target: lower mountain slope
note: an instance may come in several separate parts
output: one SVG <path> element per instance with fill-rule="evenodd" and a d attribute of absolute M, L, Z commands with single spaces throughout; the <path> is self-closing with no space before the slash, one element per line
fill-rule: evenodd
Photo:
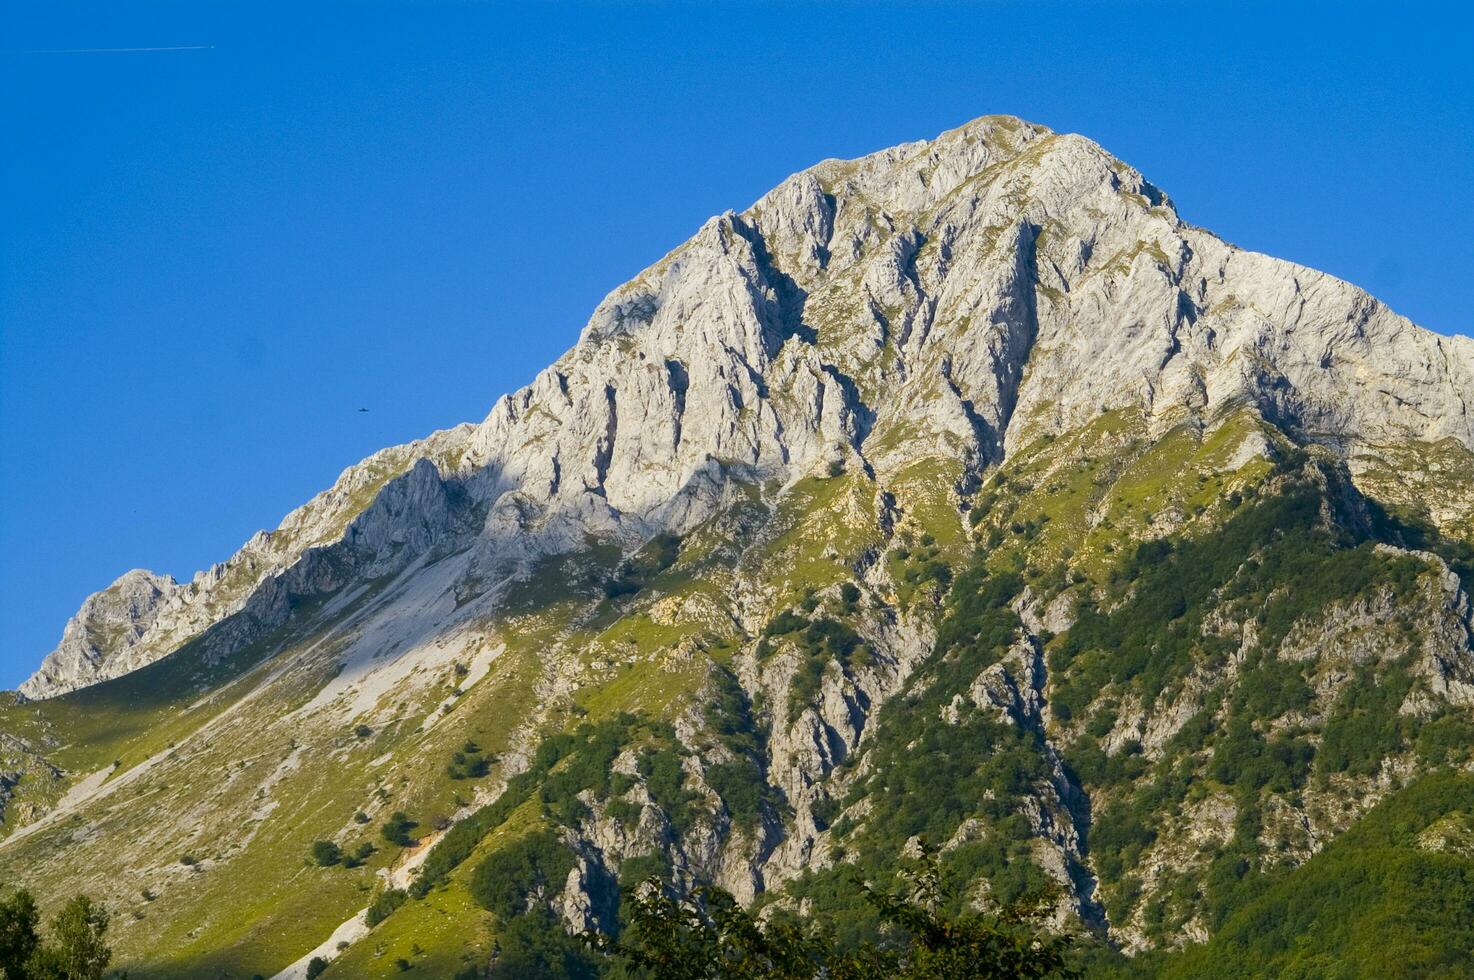
<path fill-rule="evenodd" d="M 1205 424 L 1188 417 L 1166 426 L 1123 412 L 1035 441 L 975 478 L 945 454 L 885 474 L 852 459 L 784 485 L 742 484 L 714 517 L 682 535 L 658 534 L 632 553 L 596 540 L 483 592 L 465 551 L 435 549 L 374 580 L 292 598 L 280 623 L 226 660 L 205 657 L 206 636 L 137 672 L 52 699 L 0 706 L 0 731 L 37 761 L 10 785 L 9 813 L 40 814 L 0 841 L 0 871 L 49 900 L 84 890 L 113 908 L 118 956 L 134 977 L 271 976 L 315 954 L 334 961 L 324 976 L 393 976 L 402 961 L 433 976 L 514 964 L 550 916 L 570 931 L 618 929 L 618 888 L 655 873 L 679 888 L 713 881 L 746 901 L 816 917 L 852 943 L 876 928 L 851 880 L 887 881 L 924 840 L 974 903 L 1005 903 L 1043 886 L 1056 892 L 1055 924 L 1136 955 L 1140 967 L 1170 971 L 1267 940 L 1255 926 L 1283 902 L 1335 912 L 1315 888 L 1379 802 L 1397 805 L 1423 772 L 1467 765 L 1474 742 L 1474 667 L 1467 586 L 1474 550 L 1405 505 L 1368 498 L 1336 453 L 1294 440 L 1246 408 Z M 1350 953 L 1306 911 L 1302 933 L 1278 939 L 1309 964 Z M 1355 879 L 1396 884 L 1445 859 L 1418 846 Z M 1463 932 L 1430 927 L 1409 957 L 1455 956 Z M 1459 848 L 1461 815 L 1450 808 L 1444 852 Z M 327 867 L 315 859 L 315 841 L 336 845 Z"/>
<path fill-rule="evenodd" d="M 1470 814 L 1474 812 L 1474 781 L 1468 774 L 1440 770 L 1390 794 L 1352 827 L 1304 864 L 1284 874 L 1264 876 L 1208 943 L 1171 954 L 1147 954 L 1128 965 L 1100 966 L 1101 976 L 1185 978 L 1207 976 L 1242 978 L 1273 976 L 1302 980 L 1375 976 L 1466 977 L 1474 957 L 1474 935 L 1468 910 L 1474 903 L 1474 853 L 1470 847 Z"/>

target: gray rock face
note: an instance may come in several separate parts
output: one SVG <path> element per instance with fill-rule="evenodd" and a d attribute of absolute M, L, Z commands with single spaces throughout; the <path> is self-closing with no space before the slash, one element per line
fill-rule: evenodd
<path fill-rule="evenodd" d="M 436 507 L 426 484 L 440 485 L 435 464 L 448 465 L 472 430 L 463 425 L 406 445 L 385 449 L 343 472 L 333 486 L 287 516 L 275 531 L 256 533 L 230 560 L 198 573 L 185 585 L 143 570 L 130 571 L 108 588 L 88 598 L 64 630 L 63 639 L 19 690 L 28 699 L 46 698 L 125 674 L 159 659 L 248 608 L 261 609 L 291 581 L 304 582 L 323 564 L 308 555 L 344 542 L 366 549 L 422 551 L 427 544 L 427 527 L 444 518 L 444 507 Z M 374 562 L 368 561 L 360 571 L 371 575 Z M 216 647 L 227 646 L 223 638 L 215 641 Z"/>
<path fill-rule="evenodd" d="M 723 507 L 735 481 L 789 482 L 839 460 L 890 473 L 923 455 L 945 454 L 981 468 L 1040 434 L 1069 429 L 1110 410 L 1135 410 L 1162 427 L 1248 405 L 1290 431 L 1352 451 L 1362 444 L 1449 440 L 1474 448 L 1474 341 L 1423 331 L 1354 286 L 1294 264 L 1240 250 L 1183 221 L 1161 191 L 1091 141 L 1004 117 L 986 117 L 928 141 L 902 145 L 854 161 L 827 161 L 791 177 L 741 214 L 725 213 L 599 305 L 573 348 L 526 387 L 499 400 L 485 420 L 383 451 L 344 472 L 333 487 L 187 585 L 135 572 L 87 601 L 23 693 L 45 698 L 133 670 L 176 649 L 274 589 L 315 589 L 301 566 L 329 549 L 350 559 L 330 579 L 377 575 L 451 539 L 472 551 L 469 579 L 491 580 L 542 556 L 583 547 L 590 536 L 632 546 L 661 530 L 686 531 Z"/>
<path fill-rule="evenodd" d="M 60 645 L 46 658 L 39 670 L 20 687 L 20 692 L 28 697 L 44 697 L 70 688 L 75 679 L 104 676 L 126 672 L 149 662 L 148 650 L 140 643 L 157 619 L 161 607 L 180 588 L 169 576 L 157 576 L 145 570 L 133 570 L 124 574 L 106 589 L 90 596 L 65 627 Z"/>
<path fill-rule="evenodd" d="M 12 825 L 21 825 L 41 814 L 41 807 L 23 804 L 13 810 L 11 804 L 16 786 L 24 781 L 53 786 L 60 782 L 62 773 L 56 766 L 49 762 L 38 748 L 24 739 L 5 733 L 0 733 L 0 822 Z"/>

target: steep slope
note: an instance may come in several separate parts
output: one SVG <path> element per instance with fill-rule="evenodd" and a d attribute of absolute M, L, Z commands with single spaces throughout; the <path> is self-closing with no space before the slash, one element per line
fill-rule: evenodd
<path fill-rule="evenodd" d="M 618 884 L 653 871 L 826 917 L 849 940 L 872 927 L 846 883 L 853 870 L 884 879 L 925 836 L 983 903 L 1054 884 L 1060 924 L 1077 923 L 1130 953 L 1208 938 L 1245 905 L 1260 879 L 1303 864 L 1400 783 L 1430 767 L 1466 761 L 1474 671 L 1468 592 L 1474 500 L 1474 342 L 1423 332 L 1348 283 L 1232 247 L 1181 221 L 1161 191 L 1088 140 L 993 116 L 936 138 L 797 173 L 742 214 L 726 214 L 600 304 L 572 350 L 484 419 L 372 457 L 235 557 L 184 587 L 137 572 L 87 602 L 23 695 L 2 706 L 0 872 L 49 896 L 87 889 L 119 910 L 118 947 L 139 976 L 271 973 L 316 954 L 339 959 L 329 976 L 389 976 L 398 959 L 444 974 L 484 966 L 525 915 L 548 907 L 572 929 L 615 925 Z M 364 853 L 349 867 L 306 863 L 315 839 Z M 419 826 L 380 836 L 396 810 Z"/>
<path fill-rule="evenodd" d="M 464 425 L 413 443 L 383 450 L 345 471 L 333 486 L 287 516 L 274 532 L 258 532 L 230 559 L 198 574 L 185 586 L 142 569 L 127 572 L 106 589 L 88 598 L 65 628 L 61 642 L 18 690 L 28 698 L 50 697 L 130 672 L 171 653 L 215 624 L 242 610 L 255 591 L 299 562 L 309 550 L 336 543 L 391 479 L 403 474 L 422 458 L 453 469 L 471 429 Z"/>

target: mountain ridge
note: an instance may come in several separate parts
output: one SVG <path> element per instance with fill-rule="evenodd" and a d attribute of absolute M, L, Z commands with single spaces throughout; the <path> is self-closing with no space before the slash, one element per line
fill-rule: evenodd
<path fill-rule="evenodd" d="M 824 182 L 848 182 L 850 198 L 857 194 L 882 208 L 886 220 L 895 220 L 888 210 L 904 213 L 934 209 L 969 183 L 996 169 L 1016 165 L 1020 157 L 1032 152 L 1042 159 L 1062 154 L 1067 161 L 1058 168 L 1045 168 L 1047 180 L 1073 178 L 1075 170 L 1092 165 L 1110 170 L 1107 182 L 1120 184 L 1111 189 L 1128 197 L 1136 195 L 1149 213 L 1162 208 L 1166 222 L 1180 235 L 1177 280 L 1185 278 L 1180 265 L 1194 261 L 1193 239 L 1205 238 L 1226 251 L 1215 257 L 1219 279 L 1230 278 L 1229 265 L 1247 265 L 1252 276 L 1267 264 L 1273 270 L 1268 285 L 1274 289 L 1265 305 L 1286 319 L 1320 295 L 1330 294 L 1330 300 L 1340 306 L 1346 322 L 1327 336 L 1315 364 L 1328 370 L 1343 352 L 1332 350 L 1331 344 L 1369 347 L 1374 341 L 1363 333 L 1369 324 L 1380 328 L 1381 344 L 1410 338 L 1404 356 L 1406 373 L 1380 372 L 1406 382 L 1403 392 L 1380 392 L 1400 409 L 1407 408 L 1429 420 L 1420 434 L 1405 415 L 1389 428 L 1378 412 L 1349 399 L 1339 404 L 1321 394 L 1320 403 L 1296 401 L 1301 386 L 1280 374 L 1269 345 L 1281 343 L 1281 353 L 1294 355 L 1300 362 L 1293 368 L 1303 371 L 1315 352 L 1288 348 L 1297 324 L 1289 323 L 1279 337 L 1256 337 L 1229 355 L 1264 362 L 1254 368 L 1271 374 L 1257 379 L 1259 391 L 1200 391 L 1198 397 L 1209 411 L 1238 397 L 1257 399 L 1270 416 L 1317 426 L 1310 434 L 1334 437 L 1401 439 L 1417 434 L 1429 442 L 1450 435 L 1466 447 L 1474 446 L 1474 418 L 1461 398 L 1443 398 L 1435 411 L 1421 410 L 1416 394 L 1442 371 L 1457 397 L 1457 381 L 1474 388 L 1474 345 L 1465 338 L 1445 338 L 1417 328 L 1356 287 L 1311 270 L 1237 250 L 1181 222 L 1167 197 L 1135 172 L 1083 137 L 1056 134 L 1008 117 L 983 117 L 931 140 L 902 145 L 850 161 L 827 160 L 787 178 L 740 215 L 729 212 L 709 220 L 695 236 L 604 299 L 582 331 L 577 345 L 528 386 L 501 398 L 480 425 L 465 423 L 415 442 L 384 450 L 345 470 L 333 487 L 285 518 L 275 532 L 259 532 L 229 561 L 197 575 L 189 587 L 204 595 L 204 605 L 209 608 L 214 587 L 234 569 L 245 565 L 253 571 L 245 576 L 255 585 L 293 563 L 305 549 L 295 542 L 285 548 L 270 546 L 273 539 L 295 537 L 313 511 L 327 504 L 329 526 L 339 525 L 342 511 L 353 517 L 351 505 L 334 508 L 330 496 L 343 496 L 345 482 L 371 486 L 382 481 L 364 478 L 386 467 L 391 472 L 405 460 L 436 454 L 447 464 L 445 476 L 458 471 L 466 455 L 483 468 L 517 457 L 521 447 L 510 444 L 510 432 L 495 449 L 498 428 L 515 422 L 519 416 L 512 407 L 520 400 L 524 411 L 550 400 L 550 384 L 567 385 L 566 373 L 557 366 L 580 358 L 580 354 L 626 331 L 630 324 L 644 324 L 644 329 L 653 329 L 639 314 L 655 297 L 640 286 L 665 269 L 680 265 L 686 253 L 712 249 L 727 257 L 729 248 L 751 252 L 738 261 L 748 266 L 731 272 L 762 274 L 768 234 L 774 246 L 798 267 L 827 268 L 835 217 Z M 70 689 L 87 678 L 103 679 L 167 653 L 208 625 L 209 613 L 202 617 L 192 609 L 179 628 L 169 630 L 155 643 L 136 637 L 123 657 L 109 656 L 104 644 L 80 642 L 76 636 L 67 637 L 20 689 L 27 697 L 45 697 Z M 927 312 L 906 269 L 920 243 L 902 233 L 892 240 L 892 261 L 870 265 L 862 286 L 877 322 L 885 316 L 878 307 L 905 309 L 896 340 L 904 351 L 914 322 L 919 315 L 922 342 L 936 312 Z M 792 326 L 783 319 L 793 314 L 781 309 L 782 272 L 771 282 L 761 283 L 774 297 L 735 303 L 722 313 L 749 313 L 749 322 L 739 323 L 737 336 L 714 335 L 705 339 L 712 346 L 740 353 L 729 368 L 769 361 L 780 351 L 764 351 L 763 344 L 780 338 Z M 1111 396 L 1097 384 L 1083 399 L 1096 405 L 1046 404 L 1043 396 L 1033 393 L 1049 387 L 1038 385 L 1026 391 L 1016 378 L 1014 392 L 996 390 L 988 393 L 994 408 L 990 418 L 968 414 L 969 400 L 958 397 L 967 424 L 981 436 L 977 441 L 999 441 L 1007 432 L 1016 399 L 1021 397 L 1025 416 L 1052 412 L 1055 426 L 1078 422 L 1083 412 L 1110 407 Z M 1138 396 L 1150 408 L 1160 398 L 1176 406 L 1193 401 L 1193 394 L 1182 389 L 1202 383 L 1174 368 L 1183 359 L 1181 330 L 1199 358 L 1211 350 L 1214 330 L 1207 330 L 1205 352 L 1203 331 L 1194 336 L 1179 324 L 1165 324 L 1162 336 L 1153 338 L 1150 331 L 1143 331 L 1143 341 L 1158 341 L 1157 377 L 1115 378 L 1134 382 L 1142 388 Z M 827 405 L 820 404 L 818 425 L 810 424 L 805 442 L 823 438 L 855 444 L 856 422 L 847 415 L 868 406 L 852 404 L 848 393 Z M 648 511 L 663 494 L 666 501 L 674 498 L 674 484 L 657 484 L 620 500 L 600 519 L 598 530 L 614 530 L 625 513 Z M 579 475 L 585 486 L 603 487 L 605 475 L 599 464 L 598 433 L 581 433 L 583 456 L 592 456 L 593 472 Z M 852 380 L 826 365 L 806 364 L 816 381 L 792 381 L 813 386 L 822 400 L 828 393 L 822 377 L 833 373 L 832 384 L 841 388 Z M 70 634 L 86 633 L 86 621 L 98 615 L 109 589 L 90 597 L 68 627 Z M 560 462 L 553 463 L 557 472 L 540 472 L 532 467 L 517 483 L 547 482 L 556 497 L 562 477 Z M 1154 253 L 1144 240 L 1138 240 L 1141 249 L 1127 261 L 1135 262 L 1143 256 L 1162 263 L 1174 261 L 1159 246 Z M 751 453 L 747 462 L 760 470 L 773 464 L 774 448 L 765 446 Z M 687 397 L 676 388 L 691 384 L 684 376 L 678 386 L 672 374 L 664 383 L 670 393 L 670 409 Z M 1358 385 L 1368 368 L 1363 357 L 1339 384 Z M 679 454 L 682 405 L 674 415 L 672 448 Z M 1084 368 L 1078 358 L 1054 368 L 1061 376 Z M 605 430 L 617 423 L 607 396 L 602 411 Z M 939 366 L 943 381 L 952 388 L 952 361 L 944 359 Z M 796 449 L 801 457 L 813 455 L 813 446 L 781 446 L 780 456 Z M 641 406 L 659 394 L 659 387 L 642 389 L 636 400 Z M 306 538 L 313 543 L 331 543 L 321 529 L 310 529 Z M 1077 350 L 1077 357 L 1098 365 L 1098 350 Z M 602 413 L 597 396 L 584 406 L 595 419 Z M 694 467 L 687 464 L 676 481 L 698 479 Z M 714 433 L 705 433 L 708 447 L 728 449 Z M 686 372 L 677 359 L 667 362 L 666 371 Z M 744 244 L 744 233 L 756 234 L 762 245 Z M 243 601 L 238 595 L 223 605 L 231 612 Z M 1250 303 L 1244 315 L 1268 315 Z M 1239 302 L 1232 294 L 1219 302 L 1219 307 Z M 741 290 L 744 284 L 730 280 L 723 288 Z M 1000 131 L 1013 138 L 999 149 Z M 996 454 L 1007 454 L 1002 444 L 990 448 Z M 1020 224 L 1011 234 L 1028 236 Z M 1003 365 L 1003 375 L 1021 369 Z M 702 277 L 701 288 L 710 287 L 710 278 Z M 852 250 L 859 246 L 854 235 L 849 244 Z M 593 453 L 588 452 L 589 435 L 593 437 Z M 763 396 L 755 389 L 743 397 Z M 170 597 L 179 590 L 163 586 Z M 1457 403 L 1458 412 L 1442 411 Z M 656 516 L 653 523 L 664 526 L 663 518 Z M 1020 247 L 1037 248 L 1037 240 Z M 1123 167 L 1124 178 L 1111 167 Z M 1041 212 L 1049 222 L 1047 203 Z M 1345 417 L 1348 408 L 1356 417 Z M 1206 279 L 1199 285 L 1206 293 Z M 108 589 L 122 585 L 122 578 Z M 682 302 L 679 292 L 672 299 Z"/>

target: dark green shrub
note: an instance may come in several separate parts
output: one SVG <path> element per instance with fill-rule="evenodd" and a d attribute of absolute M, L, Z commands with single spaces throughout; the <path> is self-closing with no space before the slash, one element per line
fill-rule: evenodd
<path fill-rule="evenodd" d="M 381 835 L 387 842 L 403 847 L 411 846 L 414 842 L 410 832 L 418 825 L 411 821 L 403 811 L 395 811 L 381 827 Z"/>
<path fill-rule="evenodd" d="M 407 900 L 407 894 L 404 890 L 391 888 L 380 892 L 374 896 L 366 912 L 366 924 L 371 928 L 386 918 Z"/>
<path fill-rule="evenodd" d="M 536 832 L 513 842 L 487 856 L 473 869 L 468 886 L 473 900 L 505 922 L 528 911 L 527 897 L 537 888 L 560 889 L 575 863 L 575 856 L 555 833 L 546 830 Z"/>
<path fill-rule="evenodd" d="M 324 840 L 319 840 L 314 842 L 311 848 L 311 857 L 314 863 L 320 867 L 327 867 L 339 864 L 342 860 L 343 856 L 342 852 L 338 845 L 330 841 Z"/>

